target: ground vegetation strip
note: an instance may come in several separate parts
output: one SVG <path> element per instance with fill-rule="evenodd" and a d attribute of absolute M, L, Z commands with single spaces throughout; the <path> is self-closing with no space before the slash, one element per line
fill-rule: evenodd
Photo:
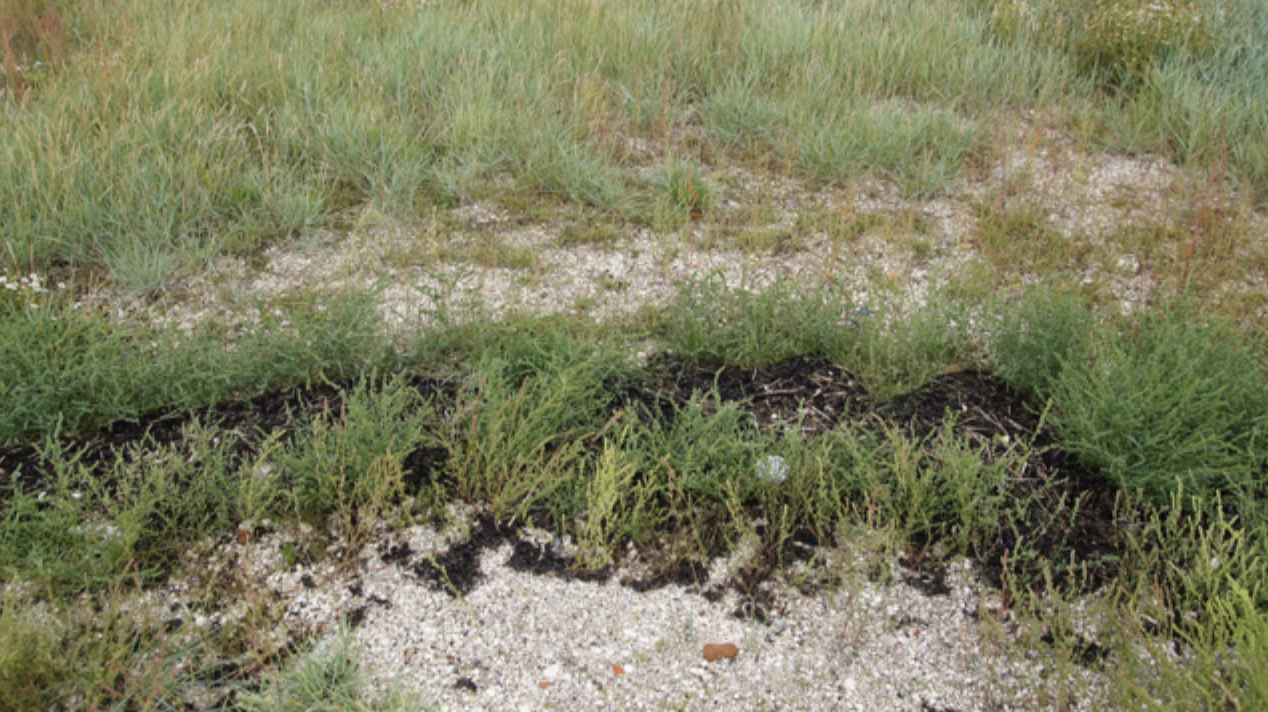
<path fill-rule="evenodd" d="M 1072 297 L 1042 292 L 1000 314 L 989 344 L 944 331 L 940 344 L 886 341 L 897 323 L 874 332 L 848 318 L 834 325 L 809 320 L 762 354 L 724 328 L 709 336 L 692 325 L 667 320 L 658 337 L 666 350 L 629 350 L 627 341 L 589 331 L 584 322 L 553 318 L 426 332 L 419 339 L 448 343 L 455 360 L 446 369 L 384 372 L 370 366 L 358 377 L 267 392 L 240 402 L 230 381 L 222 405 L 141 413 L 68 432 L 54 426 L 0 450 L 2 566 L 13 624 L 3 646 L 36 646 L 50 657 L 5 659 L 14 697 L 38 707 L 66 698 L 237 701 L 317 630 L 286 619 L 288 606 L 252 597 L 223 570 L 203 571 L 187 554 L 293 529 L 309 533 L 281 540 L 265 568 L 307 566 L 334 558 L 333 576 L 368 547 L 424 584 L 453 596 L 471 596 L 482 584 L 481 553 L 511 543 L 513 569 L 591 581 L 619 577 L 636 591 L 684 584 L 707 598 L 730 597 L 740 618 L 768 623 L 783 604 L 768 582 L 790 577 L 803 592 L 831 591 L 842 575 L 825 552 L 867 531 L 880 538 L 869 576 L 944 596 L 949 566 L 965 555 L 1011 610 L 1043 622 L 1048 643 L 1114 677 L 1113 694 L 1130 701 L 1141 680 L 1180 699 L 1196 693 L 1182 682 L 1190 674 L 1217 675 L 1227 693 L 1202 686 L 1199 694 L 1250 700 L 1254 657 L 1231 662 L 1217 654 L 1263 623 L 1258 549 L 1264 541 L 1262 419 L 1236 417 L 1264 409 L 1237 399 L 1268 398 L 1263 363 L 1254 344 L 1237 345 L 1218 322 L 1195 327 L 1192 306 L 1178 304 L 1134 324 L 1061 331 L 1058 327 L 1085 318 Z M 1188 380 L 1136 386 L 1185 396 L 1161 425 L 1194 431 L 1163 452 L 1136 427 L 1085 444 L 1078 420 L 1125 404 L 1061 385 L 1181 353 L 1199 358 L 1211 338 L 1221 345 L 1219 380 L 1195 367 Z M 74 617 L 83 596 L 117 607 L 138 595 L 170 596 L 174 585 L 186 593 L 146 625 L 119 620 L 74 669 L 56 668 L 60 646 L 85 646 L 94 626 Z M 787 358 L 799 340 L 844 355 L 896 348 L 885 360 L 903 363 L 912 344 L 943 355 L 922 383 L 886 389 L 888 369 L 814 353 Z M 390 531 L 451 518 L 455 500 L 481 512 L 450 547 L 421 557 Z M 1122 601 L 1118 622 L 1135 631 L 1123 638 L 1093 633 L 1062 605 L 1092 595 Z M 1127 449 L 1172 474 L 1136 483 L 1099 460 L 1100 448 Z M 1244 476 L 1209 478 L 1204 452 L 1238 454 Z M 710 565 L 744 553 L 724 579 L 709 578 Z M 1162 639 L 1181 654 L 1162 666 L 1150 650 Z M 770 304 L 746 314 L 760 323 L 787 313 Z M 92 661 L 113 655 L 138 668 L 116 671 Z M 520 538 L 524 526 L 556 536 L 556 544 Z M 722 355 L 713 362 L 683 359 L 692 346 Z M 1036 347 L 1064 354 L 1041 367 L 1031 359 Z M 221 615 L 215 635 L 186 621 Z M 34 624 L 39 615 L 61 616 L 59 633 Z M 1187 421 L 1175 409 L 1228 416 Z M 222 377 L 259 377 L 228 364 Z M 800 292 L 793 302 L 805 306 L 822 297 Z M 787 300 L 790 294 L 771 289 L 760 299 Z M 248 609 L 229 615 L 225 597 Z M 689 287 L 679 299 L 699 300 L 699 291 Z M 1147 414 L 1153 399 L 1130 406 Z M 719 308 L 737 295 L 718 293 Z M 760 333 L 782 324 L 754 323 Z"/>

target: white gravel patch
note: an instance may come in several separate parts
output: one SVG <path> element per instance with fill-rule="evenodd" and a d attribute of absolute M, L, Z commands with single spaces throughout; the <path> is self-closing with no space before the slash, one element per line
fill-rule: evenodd
<path fill-rule="evenodd" d="M 316 630 L 334 636 L 342 620 L 352 622 L 365 673 L 383 690 L 404 691 L 426 709 L 447 710 L 957 710 L 1032 710 L 1062 703 L 1065 709 L 1102 709 L 1104 682 L 1098 672 L 1069 665 L 1023 641 L 1018 622 L 965 559 L 947 564 L 943 591 L 932 596 L 907 583 L 915 574 L 856 543 L 817 552 L 833 584 L 803 591 L 793 584 L 812 580 L 813 573 L 800 563 L 759 585 L 762 618 L 736 616 L 745 603 L 735 589 L 724 585 L 744 558 L 745 546 L 710 567 L 708 579 L 695 585 L 672 584 L 640 591 L 627 582 L 647 567 L 631 549 L 617 572 L 602 581 L 511 568 L 513 542 L 503 541 L 481 552 L 477 582 L 462 596 L 421 575 L 419 565 L 434 560 L 471 531 L 470 511 L 455 511 L 467 520 L 444 532 L 420 526 L 388 534 L 348 559 L 337 537 L 326 560 L 308 565 L 283 562 L 282 548 L 313 533 L 267 531 L 246 542 L 225 541 L 199 560 L 240 577 L 242 586 L 280 606 L 276 636 Z M 188 620 L 187 634 L 232 622 L 242 606 L 233 604 L 210 615 L 199 610 L 196 579 L 190 578 L 167 587 L 162 606 Z M 710 663 L 703 657 L 705 644 L 734 644 L 739 654 Z M 516 540 L 551 546 L 548 533 L 519 531 Z M 891 574 L 882 581 L 867 577 L 882 562 Z"/>
<path fill-rule="evenodd" d="M 398 224 L 370 209 L 345 217 L 353 226 L 346 231 L 314 230 L 295 243 L 271 247 L 252 268 L 242 259 L 225 258 L 181 284 L 180 297 L 161 306 L 155 318 L 188 329 L 207 319 L 251 321 L 250 305 L 304 292 L 350 288 L 375 290 L 389 327 L 427 323 L 439 307 L 451 311 L 447 316 L 498 319 L 511 312 L 584 314 L 596 319 L 627 317 L 646 307 L 664 304 L 683 283 L 712 274 L 730 284 L 759 288 L 782 276 L 809 285 L 832 283 L 865 299 L 883 293 L 902 301 L 894 307 L 921 307 L 935 289 L 984 259 L 977 246 L 978 212 L 1034 212 L 1068 239 L 1086 245 L 1096 254 L 1084 268 L 1083 284 L 1100 284 L 1126 313 L 1147 302 L 1161 285 L 1148 264 L 1118 242 L 1124 229 L 1160 229 L 1182 234 L 1193 215 L 1210 213 L 1206 220 L 1238 220 L 1245 229 L 1246 260 L 1254 264 L 1268 248 L 1268 215 L 1250 211 L 1230 185 L 1203 182 L 1159 158 L 1083 152 L 1069 138 L 1030 115 L 1008 128 L 1016 135 L 952 194 L 928 200 L 904 199 L 893 184 L 872 180 L 849 186 L 815 186 L 794 178 L 727 166 L 710 169 L 719 193 L 717 208 L 703 219 L 663 231 L 629 224 L 616 224 L 607 243 L 560 245 L 563 232 L 604 216 L 563 206 L 531 218 L 490 202 L 469 203 L 417 224 Z M 815 219 L 830 217 L 843 220 L 871 216 L 880 222 L 845 240 L 815 225 Z M 739 248 L 735 236 L 765 233 L 795 235 L 795 246 L 785 249 Z M 1261 276 L 1229 287 L 1230 291 L 1262 289 Z M 1181 241 L 1171 240 L 1162 250 L 1182 250 Z M 1036 276 L 1018 274 L 1024 284 Z"/>
<path fill-rule="evenodd" d="M 860 710 L 967 711 L 1106 708 L 1107 681 L 1097 670 L 1071 664 L 1035 640 L 1034 624 L 1016 617 L 966 559 L 949 562 L 932 595 L 929 580 L 873 547 L 878 538 L 857 532 L 833 548 L 816 550 L 814 569 L 799 561 L 758 585 L 758 598 L 744 599 L 730 581 L 754 550 L 743 545 L 708 567 L 707 578 L 693 584 L 631 585 L 649 570 L 632 547 L 609 577 L 577 577 L 557 568 L 545 574 L 510 565 L 516 543 L 526 542 L 565 555 L 569 546 L 546 532 L 521 530 L 484 548 L 477 559 L 480 575 L 463 595 L 427 575 L 427 563 L 436 561 L 477 527 L 470 507 L 454 507 L 455 524 L 443 531 L 420 525 L 396 532 L 380 529 L 376 541 L 350 552 L 333 523 L 325 536 L 308 527 L 254 530 L 191 552 L 188 573 L 156 590 L 137 594 L 135 611 L 179 623 L 177 636 L 192 641 L 214 628 L 247 624 L 275 648 L 315 632 L 318 649 L 350 624 L 365 673 L 379 691 L 402 693 L 428 710 Z M 1095 641 L 1098 595 L 1070 605 L 1082 635 Z M 326 543 L 326 555 L 311 563 L 286 562 L 285 548 Z M 735 656 L 708 662 L 703 651 L 710 643 L 735 645 Z M 230 600 L 207 592 L 208 585 L 244 592 Z M 247 621 L 262 616 L 275 622 L 264 628 Z M 757 601 L 759 616 L 740 616 Z"/>
<path fill-rule="evenodd" d="M 697 588 L 672 585 L 640 593 L 619 582 L 619 574 L 599 583 L 515 571 L 506 565 L 513 548 L 508 543 L 482 557 L 485 580 L 460 599 L 421 583 L 405 567 L 373 565 L 359 583 L 363 600 L 373 600 L 355 636 L 363 647 L 364 660 L 381 685 L 416 690 L 420 700 L 441 710 L 640 709 L 954 710 L 1035 709 L 1067 687 L 1070 709 L 1095 709 L 1098 675 L 1082 670 L 1076 685 L 1047 679 L 1044 660 L 1023 656 L 985 633 L 982 618 L 1001 610 L 996 594 L 979 584 L 967 561 L 950 565 L 947 595 L 927 596 L 905 583 L 874 583 L 859 575 L 834 588 L 807 595 L 785 583 L 766 584 L 775 599 L 765 623 L 733 616 L 741 601 L 733 590 L 710 602 Z M 737 657 L 706 663 L 702 648 L 709 643 L 731 643 L 739 649 Z"/>

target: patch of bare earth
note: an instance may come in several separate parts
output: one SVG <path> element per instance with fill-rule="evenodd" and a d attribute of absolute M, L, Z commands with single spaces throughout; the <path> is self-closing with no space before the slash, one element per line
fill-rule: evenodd
<path fill-rule="evenodd" d="M 584 314 L 596 319 L 623 318 L 664 303 L 682 284 L 710 274 L 757 290 L 780 276 L 810 285 L 830 283 L 845 287 L 862 304 L 880 295 L 905 305 L 921 306 L 932 290 L 951 285 L 979 294 L 1022 286 L 1060 269 L 1073 276 L 1102 304 L 1127 312 L 1162 294 L 1200 287 L 1208 299 L 1238 303 L 1238 316 L 1263 318 L 1268 256 L 1268 219 L 1226 183 L 1189 174 L 1158 158 L 1081 152 L 1072 140 L 1034 119 L 1008 128 L 1014 136 L 973 171 L 954 193 L 933 199 L 904 199 L 892 184 L 882 181 L 822 186 L 792 177 L 725 165 L 708 169 L 718 194 L 714 207 L 695 218 L 667 221 L 560 205 L 518 210 L 490 201 L 467 204 L 411 225 L 390 221 L 371 209 L 349 216 L 350 229 L 312 231 L 294 242 L 272 248 L 252 263 L 227 257 L 187 282 L 160 318 L 187 327 L 206 318 L 232 318 L 237 305 L 330 289 L 375 288 L 388 323 L 426 323 L 438 314 L 498 319 L 511 312 Z"/>
<path fill-rule="evenodd" d="M 1028 643 L 1042 634 L 1013 616 L 997 591 L 984 584 L 969 561 L 949 561 L 935 578 L 908 568 L 904 559 L 882 556 L 856 534 L 815 552 L 816 572 L 796 567 L 761 585 L 759 611 L 725 583 L 743 569 L 755 549 L 742 541 L 733 556 L 671 580 L 640 581 L 646 566 L 632 547 L 615 570 L 596 577 L 574 575 L 558 562 L 571 546 L 535 529 L 483 530 L 472 510 L 455 509 L 456 523 L 444 532 L 417 526 L 396 532 L 381 530 L 368 546 L 353 545 L 335 519 L 328 529 L 255 527 L 248 536 L 208 543 L 189 552 L 192 573 L 123 603 L 134 616 L 170 630 L 174 646 L 193 646 L 214 631 L 234 630 L 260 648 L 279 650 L 295 641 L 324 638 L 350 624 L 376 689 L 406 693 L 428 710 L 638 709 L 957 710 L 1103 709 L 1104 679 L 1094 664 L 1076 664 Z M 218 702 L 225 692 L 214 683 L 188 682 L 184 695 L 197 708 Z M 325 549 L 322 561 L 287 562 L 285 551 Z M 806 588 L 799 575 L 817 579 L 825 570 L 837 576 L 832 586 Z M 734 657 L 708 660 L 705 645 L 734 645 Z M 1088 597 L 1080 620 L 1095 621 L 1100 598 Z"/>

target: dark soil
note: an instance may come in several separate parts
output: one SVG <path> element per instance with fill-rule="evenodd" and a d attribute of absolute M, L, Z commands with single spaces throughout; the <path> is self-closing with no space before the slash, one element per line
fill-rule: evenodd
<path fill-rule="evenodd" d="M 610 577 L 612 572 L 610 568 L 592 571 L 578 569 L 573 558 L 559 553 L 557 547 L 523 539 L 515 527 L 496 521 L 486 513 L 477 518 L 466 541 L 452 546 L 441 556 L 426 556 L 411 560 L 408 545 L 386 543 L 380 546 L 381 555 L 385 562 L 406 564 L 420 581 L 456 597 L 468 595 L 483 579 L 480 562 L 483 553 L 509 542 L 514 543 L 514 550 L 507 565 L 514 570 L 539 575 L 557 576 L 570 580 L 603 581 Z"/>
<path fill-rule="evenodd" d="M 655 397 L 642 399 L 645 403 L 651 400 L 661 405 L 657 412 L 665 414 L 664 402 L 680 406 L 698 397 L 715 406 L 719 403 L 739 403 L 763 427 L 797 422 L 805 435 L 816 435 L 831 429 L 845 418 L 869 411 L 870 397 L 854 375 L 845 369 L 821 359 L 798 357 L 760 369 L 752 369 L 665 360 L 658 364 L 663 371 L 646 384 L 646 392 Z M 673 409 L 669 408 L 667 419 L 672 418 Z"/>
<path fill-rule="evenodd" d="M 1055 587 L 1077 591 L 1094 590 L 1112 578 L 1117 569 L 1119 542 L 1114 513 L 1115 491 L 1059 446 L 1051 429 L 1042 422 L 1040 407 L 991 374 L 970 370 L 948 371 L 914 392 L 877 404 L 852 373 L 823 359 L 794 358 L 759 370 L 666 361 L 661 364 L 664 373 L 647 384 L 655 399 L 644 397 L 641 402 L 669 402 L 680 405 L 699 397 L 709 403 L 732 402 L 753 415 L 755 424 L 765 427 L 799 422 L 803 433 L 812 436 L 830 429 L 847 417 L 876 430 L 896 427 L 919 439 L 936 438 L 945 428 L 977 445 L 984 460 L 992 462 L 1019 447 L 1029 446 L 1032 453 L 1006 493 L 1012 500 L 1029 504 L 1011 509 L 1009 519 L 995 538 L 983 544 L 975 556 L 988 582 L 995 586 L 1028 583 L 1041 575 L 1039 562 L 1048 562 Z M 901 562 L 907 569 L 900 579 L 930 595 L 946 595 L 945 566 L 924 555 L 934 542 L 917 540 L 914 551 Z M 779 558 L 772 550 L 766 561 L 734 584 L 747 595 L 757 590 Z M 1020 562 L 1015 553 L 1022 541 L 1033 558 Z M 794 543 L 822 543 L 808 540 L 802 531 Z"/>
<path fill-rule="evenodd" d="M 415 563 L 411 570 L 420 580 L 455 597 L 468 595 L 484 577 L 480 565 L 481 554 L 486 550 L 497 548 L 512 535 L 511 529 L 503 526 L 485 514 L 480 517 L 472 528 L 468 539 L 464 542 L 453 545 L 443 555 L 425 557 Z"/>
<path fill-rule="evenodd" d="M 1022 541 L 1037 561 L 1051 562 L 1055 585 L 1073 590 L 1095 589 L 1115 574 L 1120 539 L 1114 524 L 1114 491 L 1060 448 L 1049 428 L 1042 423 L 1037 406 L 989 374 L 972 371 L 948 372 L 914 392 L 881 404 L 874 401 L 856 377 L 846 369 L 820 359 L 801 357 L 758 369 L 690 363 L 666 357 L 653 364 L 650 377 L 643 384 L 623 384 L 612 394 L 614 412 L 634 407 L 642 415 L 671 425 L 678 407 L 696 398 L 711 407 L 730 402 L 751 414 L 756 427 L 797 425 L 806 436 L 815 437 L 849 419 L 872 429 L 899 428 L 918 438 L 935 438 L 945 427 L 979 446 L 981 457 L 992 461 L 1026 443 L 1033 453 L 1010 483 L 1008 496 L 1027 505 L 1015 507 L 993 540 L 983 543 L 975 555 L 988 581 L 1001 586 L 1039 575 L 1036 565 L 1020 563 L 1014 553 Z M 90 438 L 66 438 L 60 443 L 65 451 L 80 453 L 80 463 L 104 471 L 116 457 L 134 457 L 150 449 L 179 442 L 195 418 L 231 439 L 237 456 L 250 457 L 264 437 L 279 432 L 285 437 L 312 412 L 336 412 L 343 406 L 340 385 L 317 385 L 309 388 L 271 393 L 197 413 L 157 413 L 112 426 Z M 469 541 L 455 546 L 441 558 L 418 561 L 409 551 L 385 549 L 384 555 L 412 568 L 419 577 L 456 594 L 466 594 L 479 582 L 479 553 L 509 540 L 516 546 L 511 565 L 538 574 L 602 579 L 611 572 L 580 572 L 553 548 L 522 541 L 506 524 L 482 520 Z M 786 552 L 765 546 L 758 561 L 731 584 L 757 609 L 766 607 L 759 597 L 762 583 L 779 562 L 806 555 L 828 534 L 799 531 Z M 0 447 L 0 497 L 15 484 L 27 492 L 47 486 L 48 465 L 33 444 Z M 903 579 L 931 595 L 946 593 L 942 563 L 927 556 L 933 542 L 918 542 L 905 560 Z M 443 471 L 448 453 L 438 447 L 411 452 L 404 461 L 406 481 L 416 491 Z M 625 582 L 637 588 L 704 581 L 702 562 L 664 560 L 646 580 Z M 419 379 L 412 385 L 427 397 L 451 399 L 455 390 L 444 382 Z"/>
<path fill-rule="evenodd" d="M 187 429 L 195 422 L 215 429 L 220 437 L 230 439 L 232 453 L 239 458 L 256 454 L 255 447 L 269 435 L 281 434 L 284 439 L 295 431 L 299 424 L 307 421 L 310 414 L 339 412 L 344 406 L 343 394 L 354 386 L 350 383 L 317 384 L 310 387 L 265 393 L 249 400 L 230 403 L 199 411 L 149 413 L 134 420 L 120 421 L 91 436 L 65 436 L 56 444 L 64 452 L 77 454 L 79 464 L 104 473 L 119 457 L 130 459 L 146 452 L 183 442 Z M 0 447 L 0 494 L 16 484 L 29 493 L 44 486 L 52 473 L 38 446 L 28 443 Z M 403 463 L 406 487 L 416 492 L 447 459 L 447 452 L 436 448 L 421 448 L 409 454 Z M 418 379 L 410 384 L 424 395 L 445 397 L 453 392 L 446 384 L 428 379 Z"/>
<path fill-rule="evenodd" d="M 1029 502 L 1028 506 L 1011 508 L 1008 520 L 995 538 L 980 549 L 976 557 L 989 583 L 1000 587 L 1008 576 L 1025 579 L 1040 573 L 1016 560 L 1014 553 L 1022 540 L 1035 559 L 1051 562 L 1054 586 L 1081 591 L 1094 590 L 1106 582 L 1117 570 L 1119 537 L 1115 522 L 1115 490 L 1059 447 L 1052 430 L 1041 422 L 1039 408 L 993 375 L 975 371 L 961 371 L 944 374 L 915 392 L 879 405 L 869 416 L 873 422 L 899 426 L 919 438 L 935 437 L 950 421 L 952 432 L 980 446 L 981 457 L 991 462 L 1019 444 L 1029 444 L 1032 453 L 1006 493 L 1015 501 Z"/>

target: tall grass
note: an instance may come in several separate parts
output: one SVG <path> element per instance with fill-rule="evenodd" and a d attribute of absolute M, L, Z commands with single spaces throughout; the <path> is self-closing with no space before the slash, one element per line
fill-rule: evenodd
<path fill-rule="evenodd" d="M 1049 46 L 992 40 L 984 14 L 961 2 L 804 4 L 743 2 L 706 5 L 682 2 L 574 3 L 442 3 L 392 8 L 356 2 L 241 0 L 205 5 L 128 0 L 113 4 L 97 31 L 101 44 L 77 58 L 22 105 L 6 101 L 0 118 L 0 212 L 7 267 L 48 267 L 66 263 L 100 265 L 121 287 L 142 292 L 159 288 L 212 253 L 251 251 L 363 203 L 406 218 L 433 206 L 509 189 L 560 196 L 608 209 L 621 207 L 637 189 L 627 137 L 647 138 L 660 154 L 670 145 L 690 157 L 700 149 L 681 129 L 685 123 L 701 126 L 703 138 L 743 157 L 757 149 L 795 171 L 834 182 L 860 175 L 888 175 L 914 196 L 945 191 L 980 140 L 979 124 L 1002 108 L 1044 106 L 1057 99 L 1085 105 L 1093 91 L 1065 56 Z M 1213 119 L 1227 145 L 1253 152 L 1249 124 L 1229 124 L 1222 112 Z M 1229 67 L 1243 93 L 1253 87 L 1236 64 Z"/>
<path fill-rule="evenodd" d="M 1090 117 L 1105 146 L 1115 150 L 1163 152 L 1181 162 L 1218 167 L 1253 186 L 1261 201 L 1266 194 L 1264 151 L 1268 130 L 1261 108 L 1268 99 L 1268 55 L 1261 50 L 1268 37 L 1268 10 L 1257 0 L 1033 0 L 983 0 L 977 3 L 988 13 L 993 33 L 1005 41 L 1047 46 L 1059 51 L 1096 92 L 1088 96 L 1097 105 Z"/>

